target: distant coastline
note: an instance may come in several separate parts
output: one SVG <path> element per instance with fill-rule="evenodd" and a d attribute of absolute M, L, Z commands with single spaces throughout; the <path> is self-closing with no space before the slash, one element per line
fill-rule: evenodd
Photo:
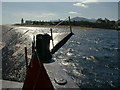
<path fill-rule="evenodd" d="M 53 25 L 19 25 L 21 24 L 17 25 L 13 24 L 14 25 L 10 25 L 12 26 L 25 27 L 40 27 L 53 28 L 55 26 Z M 71 26 L 74 28 L 79 28 L 88 30 L 92 30 L 101 29 L 102 30 L 106 28 L 99 28 L 87 27 L 75 26 Z M 69 26 L 67 25 L 60 25 L 55 28 L 69 28 Z M 118 30 L 116 29 L 105 29 L 108 30 Z"/>
<path fill-rule="evenodd" d="M 20 26 L 18 25 L 27 26 L 35 26 L 39 27 L 37 26 L 41 27 L 40 26 L 44 27 L 45 25 L 45 27 L 48 26 L 53 27 L 51 26 L 56 26 L 56 25 L 61 27 L 65 27 L 70 25 L 76 27 L 90 28 L 94 29 L 92 28 L 107 29 L 114 29 L 118 30 L 119 29 L 118 27 L 120 24 L 119 25 L 120 21 L 120 20 L 114 21 L 116 20 L 110 20 L 106 18 L 102 19 L 103 18 L 94 19 L 90 19 L 82 17 L 75 17 L 71 18 L 69 16 L 67 21 L 66 19 L 64 20 L 59 20 L 61 19 L 55 20 L 46 21 L 38 20 L 25 20 L 22 18 L 20 23 L 13 24 L 16 25 Z"/>
<path fill-rule="evenodd" d="M 12 26 L 25 27 L 43 27 L 50 28 L 54 28 L 54 26 L 55 25 L 12 25 Z M 90 29 L 95 29 L 97 28 L 86 27 L 76 26 L 72 26 L 74 29 L 74 27 L 77 28 Z M 55 28 L 69 28 L 71 26 L 65 25 L 60 25 L 56 27 Z"/>

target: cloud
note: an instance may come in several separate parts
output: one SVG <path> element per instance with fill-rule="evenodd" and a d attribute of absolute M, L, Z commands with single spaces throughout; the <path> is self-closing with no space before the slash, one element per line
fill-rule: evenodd
<path fill-rule="evenodd" d="M 43 18 L 52 17 L 56 16 L 56 14 L 52 13 L 41 13 L 41 15 L 37 16 L 42 18 L 43 16 Z"/>
<path fill-rule="evenodd" d="M 75 15 L 79 13 L 72 11 L 71 11 L 67 13 L 74 15 L 73 14 Z"/>
<path fill-rule="evenodd" d="M 92 2 L 98 2 L 98 0 L 84 0 L 83 3 Z"/>
<path fill-rule="evenodd" d="M 76 11 L 71 11 L 67 13 L 72 17 L 81 16 L 81 13 L 75 12 Z"/>
<path fill-rule="evenodd" d="M 88 8 L 88 5 L 84 3 L 80 2 L 79 2 L 72 5 L 79 7 Z"/>
<path fill-rule="evenodd" d="M 98 0 L 80 0 L 76 3 L 72 5 L 85 8 L 88 8 L 88 4 L 94 2 L 98 2 Z"/>

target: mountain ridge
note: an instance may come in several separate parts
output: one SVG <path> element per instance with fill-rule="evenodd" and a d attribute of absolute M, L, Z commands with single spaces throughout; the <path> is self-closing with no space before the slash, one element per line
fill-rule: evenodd
<path fill-rule="evenodd" d="M 92 22 L 96 22 L 96 19 L 89 19 L 84 17 L 80 17 L 79 16 L 71 18 L 71 21 L 85 21 Z M 50 22 L 52 22 L 63 21 L 63 20 L 59 19 L 57 20 L 50 20 Z M 69 20 L 64 20 L 66 21 L 67 21 Z"/>
<path fill-rule="evenodd" d="M 74 17 L 70 19 L 72 20 L 70 21 L 85 21 L 92 22 L 96 22 L 96 19 L 90 19 L 82 17 Z"/>

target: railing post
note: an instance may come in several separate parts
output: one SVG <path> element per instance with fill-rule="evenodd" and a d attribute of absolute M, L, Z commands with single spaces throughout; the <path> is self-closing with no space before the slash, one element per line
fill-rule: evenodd
<path fill-rule="evenodd" d="M 25 47 L 25 57 L 26 65 L 26 69 L 28 69 L 28 63 L 27 52 L 27 47 Z"/>
<path fill-rule="evenodd" d="M 68 16 L 69 20 L 70 32 L 72 33 L 71 21 L 70 16 L 69 17 Z"/>
<path fill-rule="evenodd" d="M 50 30 L 51 34 L 52 44 L 54 48 L 54 44 L 53 37 L 52 28 Z"/>

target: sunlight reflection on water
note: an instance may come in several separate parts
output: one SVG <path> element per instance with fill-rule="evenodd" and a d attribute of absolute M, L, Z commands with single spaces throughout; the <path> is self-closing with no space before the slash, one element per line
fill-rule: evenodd
<path fill-rule="evenodd" d="M 118 47 L 118 33 L 117 31 L 109 30 L 89 30 L 78 28 L 73 28 L 73 31 L 75 35 L 59 50 L 53 55 L 53 59 L 57 61 L 60 60 L 61 62 L 60 64 L 64 69 L 74 80 L 80 87 L 88 87 L 86 88 L 93 87 L 119 87 L 119 80 L 118 82 L 119 76 L 118 71 L 120 71 L 120 68 L 118 64 L 118 52 L 119 48 Z M 27 34 L 26 38 L 28 38 L 30 43 L 32 43 L 33 37 L 34 35 L 39 34 L 47 33 L 50 34 L 50 30 L 49 28 L 39 27 L 18 27 L 20 28 L 16 28 L 16 32 L 25 33 L 28 29 L 29 31 Z M 53 31 L 54 35 L 54 45 L 64 37 L 63 33 L 69 32 L 67 28 L 58 28 Z M 15 77 L 11 72 L 10 76 L 11 78 L 15 78 Z M 51 42 L 50 47 L 51 50 L 53 48 L 52 44 L 52 40 Z M 24 67 L 19 71 L 22 72 L 22 69 L 23 71 L 25 67 Z M 20 46 L 21 44 L 19 45 L 17 45 L 16 48 Z M 12 54 L 14 55 L 18 54 L 16 53 Z"/>

